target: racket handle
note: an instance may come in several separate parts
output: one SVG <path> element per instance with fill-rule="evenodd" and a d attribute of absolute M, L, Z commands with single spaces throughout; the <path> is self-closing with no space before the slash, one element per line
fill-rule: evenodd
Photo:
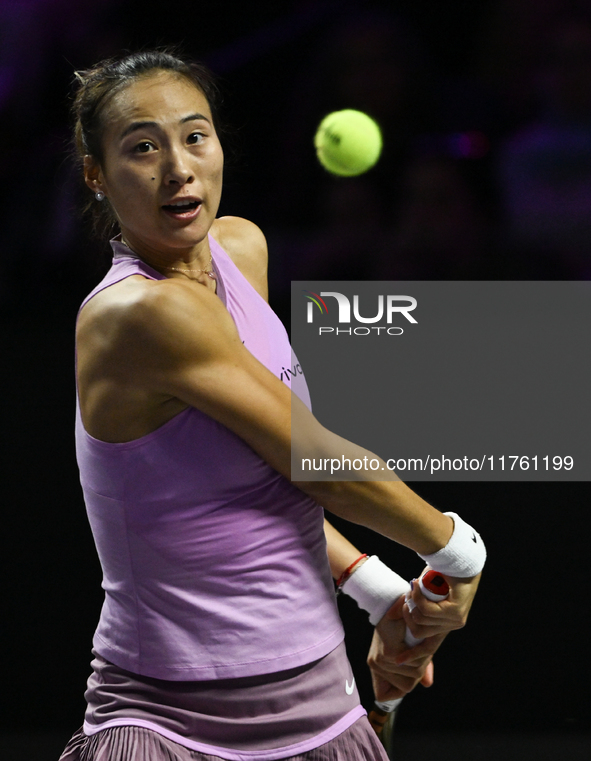
<path fill-rule="evenodd" d="M 435 602 L 439 602 L 447 598 L 449 594 L 449 586 L 441 574 L 432 570 L 428 570 L 419 580 L 419 584 L 422 594 L 428 599 Z M 401 702 L 403 698 L 400 698 L 388 701 L 375 701 L 375 705 L 383 712 L 389 713 L 395 710 Z M 424 640 L 423 639 L 414 637 L 407 627 L 404 639 L 405 643 L 408 647 L 414 647 Z M 416 605 L 408 592 L 407 601 L 410 610 L 412 611 Z"/>

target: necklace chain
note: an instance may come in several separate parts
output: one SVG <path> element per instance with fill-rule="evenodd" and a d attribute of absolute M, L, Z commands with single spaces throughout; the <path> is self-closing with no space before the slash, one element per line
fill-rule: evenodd
<path fill-rule="evenodd" d="M 174 267 L 166 267 L 163 269 L 177 271 L 183 273 L 187 273 L 194 274 L 203 273 L 212 279 L 216 279 L 215 273 L 211 270 L 207 269 L 212 265 L 212 255 L 210 255 L 210 259 L 205 269 L 194 270 L 192 269 L 185 269 Z"/>
<path fill-rule="evenodd" d="M 215 280 L 216 276 L 215 271 L 208 269 L 212 264 L 213 258 L 210 253 L 210 258 L 206 268 L 197 270 L 189 269 L 185 269 L 174 267 L 163 267 L 167 270 L 177 271 L 183 273 L 197 274 L 202 273 L 206 274 L 209 278 Z M 128 248 L 131 250 L 130 246 L 121 237 L 121 242 Z"/>

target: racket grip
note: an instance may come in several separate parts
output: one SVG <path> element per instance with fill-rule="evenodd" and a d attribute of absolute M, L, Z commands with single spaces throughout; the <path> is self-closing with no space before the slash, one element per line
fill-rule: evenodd
<path fill-rule="evenodd" d="M 439 602 L 447 598 L 449 594 L 449 586 L 441 574 L 432 570 L 428 570 L 419 580 L 419 584 L 422 594 L 428 599 L 435 602 Z M 375 705 L 382 711 L 389 713 L 395 710 L 401 702 L 403 698 L 400 698 L 388 701 L 375 701 Z M 409 647 L 414 647 L 424 640 L 415 637 L 407 627 L 404 638 L 405 644 Z M 407 597 L 407 603 L 411 611 L 416 605 L 408 592 Z"/>

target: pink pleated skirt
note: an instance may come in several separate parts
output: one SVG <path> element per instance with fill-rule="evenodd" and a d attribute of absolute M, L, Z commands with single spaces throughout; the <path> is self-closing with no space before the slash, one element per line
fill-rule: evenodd
<path fill-rule="evenodd" d="M 174 742 L 152 730 L 134 726 L 122 726 L 105 729 L 91 736 L 86 736 L 81 728 L 76 732 L 67 745 L 59 761 L 225 761 L 219 757 L 192 750 Z M 385 751 L 365 715 L 331 741 L 305 753 L 289 757 L 289 761 L 388 761 Z"/>

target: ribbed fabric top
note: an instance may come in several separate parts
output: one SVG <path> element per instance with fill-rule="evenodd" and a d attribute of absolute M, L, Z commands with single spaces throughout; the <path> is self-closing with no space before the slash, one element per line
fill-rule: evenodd
<path fill-rule="evenodd" d="M 307 664 L 331 652 L 343 639 L 326 553 L 322 508 L 262 460 L 242 439 L 213 419 L 191 406 L 148 435 L 126 443 L 105 443 L 85 432 L 77 403 L 76 450 L 86 507 L 103 572 L 105 600 L 92 645 L 105 659 L 131 672 L 166 680 L 207 680 L 267 674 Z M 284 326 L 219 245 L 209 237 L 219 295 L 234 320 L 246 348 L 271 371 L 288 383 L 295 375 L 302 386 L 298 392 L 307 402 L 304 378 L 296 369 Z M 133 274 L 153 279 L 165 279 L 115 240 L 113 267 L 81 305 L 103 289 Z"/>

